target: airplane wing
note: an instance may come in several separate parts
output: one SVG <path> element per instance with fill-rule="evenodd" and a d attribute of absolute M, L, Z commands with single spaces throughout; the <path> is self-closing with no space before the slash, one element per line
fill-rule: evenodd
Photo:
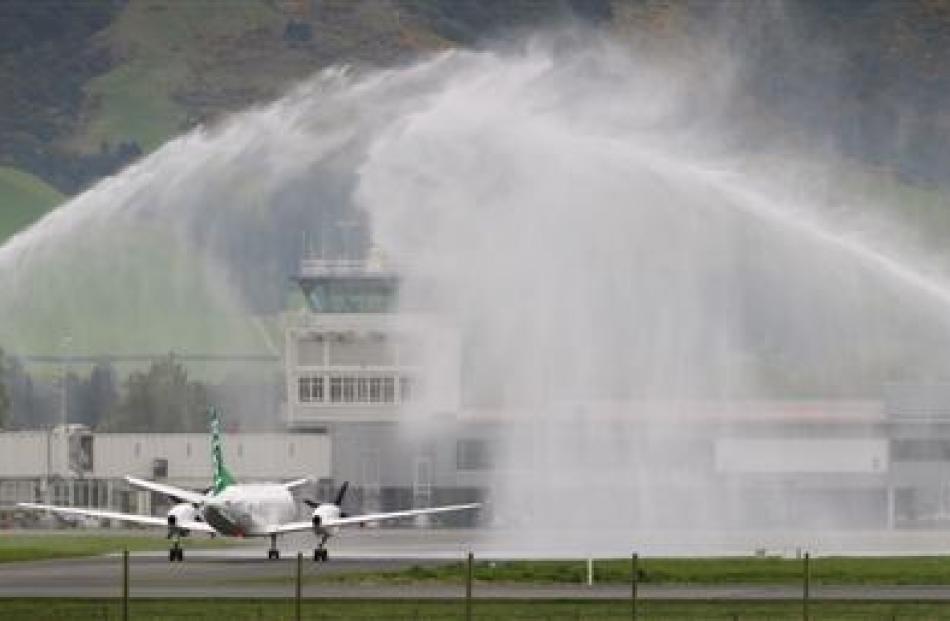
<path fill-rule="evenodd" d="M 286 489 L 290 490 L 308 483 L 310 482 L 310 478 L 303 478 L 283 483 L 283 485 Z"/>
<path fill-rule="evenodd" d="M 174 486 L 139 479 L 126 475 L 125 480 L 131 485 L 163 494 L 170 497 L 177 499 L 181 502 L 187 502 L 195 504 L 203 504 L 205 500 L 205 495 L 194 491 L 182 489 Z"/>
<path fill-rule="evenodd" d="M 47 511 L 69 515 L 76 515 L 97 518 L 119 520 L 149 526 L 168 527 L 167 519 L 159 517 L 131 514 L 101 510 L 66 507 L 32 503 L 17 503 L 18 507 L 34 510 Z M 216 532 L 213 528 L 202 522 L 178 523 L 179 528 L 211 533 Z"/>
<path fill-rule="evenodd" d="M 455 505 L 381 513 L 367 514 L 356 516 L 343 517 L 322 522 L 321 527 L 340 527 L 362 525 L 364 524 L 417 516 L 479 508 L 481 503 L 472 503 L 468 504 Z M 313 522 L 295 522 L 280 525 L 268 530 L 274 533 L 279 534 L 313 529 Z"/>

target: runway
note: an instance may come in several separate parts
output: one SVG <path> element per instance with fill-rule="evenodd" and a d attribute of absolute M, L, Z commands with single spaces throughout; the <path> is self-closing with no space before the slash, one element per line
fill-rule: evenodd
<path fill-rule="evenodd" d="M 274 560 L 241 558 L 194 558 L 182 563 L 170 563 L 165 559 L 144 555 L 133 555 L 130 564 L 130 597 L 138 598 L 289 598 L 294 596 L 295 559 Z M 11 563 L 0 566 L 0 597 L 53 597 L 112 598 L 121 596 L 122 581 L 121 560 L 116 555 L 88 559 Z M 372 571 L 444 563 L 444 560 L 418 559 L 386 560 L 345 558 L 322 564 L 304 559 L 302 594 L 304 598 L 365 599 L 450 599 L 464 597 L 464 584 L 362 585 L 344 585 L 316 582 L 319 576 L 335 572 Z M 698 585 L 680 586 L 639 585 L 638 596 L 645 600 L 794 600 L 802 597 L 800 586 L 704 586 Z M 594 585 L 572 584 L 552 585 L 484 584 L 475 584 L 473 595 L 481 599 L 562 599 L 595 600 L 626 599 L 630 597 L 630 585 Z M 950 601 L 950 586 L 897 586 L 885 587 L 850 586 L 846 587 L 811 587 L 811 598 L 825 600 Z"/>
<path fill-rule="evenodd" d="M 282 560 L 266 560 L 267 540 L 240 541 L 235 548 L 200 550 L 186 547 L 184 563 L 168 563 L 166 551 L 132 553 L 130 557 L 130 595 L 135 598 L 288 598 L 293 596 L 297 551 L 304 553 L 302 594 L 307 598 L 381 598 L 438 599 L 462 598 L 465 584 L 344 585 L 321 581 L 321 576 L 342 572 L 397 570 L 415 565 L 430 566 L 463 560 L 470 549 L 481 559 L 531 558 L 531 549 L 509 548 L 480 530 L 366 529 L 351 532 L 332 541 L 330 563 L 312 562 L 313 539 L 305 534 L 281 538 Z M 0 597 L 57 597 L 110 598 L 122 595 L 122 566 L 119 554 L 89 558 L 0 564 Z M 641 599 L 674 600 L 773 600 L 801 598 L 802 591 L 799 585 L 670 585 L 640 585 L 638 594 Z M 549 585 L 476 583 L 473 596 L 485 599 L 629 599 L 630 585 L 571 584 Z M 811 586 L 811 598 L 833 600 L 887 600 L 950 601 L 950 586 Z M 869 553 L 878 546 L 896 550 L 900 545 L 914 544 L 910 553 L 939 552 L 942 533 L 899 533 L 889 537 L 852 537 L 848 542 L 853 554 Z M 721 554 L 749 554 L 747 543 L 717 550 Z M 773 539 L 771 545 L 793 541 Z M 840 546 L 831 548 L 828 553 L 836 553 Z"/>

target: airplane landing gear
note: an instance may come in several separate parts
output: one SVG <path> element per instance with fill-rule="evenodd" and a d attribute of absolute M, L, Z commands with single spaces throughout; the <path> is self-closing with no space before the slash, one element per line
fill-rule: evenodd
<path fill-rule="evenodd" d="M 271 543 L 270 548 L 268 551 L 268 560 L 279 560 L 280 554 L 276 544 L 277 536 L 275 533 L 270 536 Z"/>
<path fill-rule="evenodd" d="M 314 562 L 328 562 L 328 552 L 325 547 L 325 545 L 330 535 L 324 534 L 319 542 L 318 547 L 314 549 L 314 554 L 313 558 Z"/>
<path fill-rule="evenodd" d="M 169 551 L 169 561 L 173 562 L 177 561 L 180 562 L 184 560 L 183 550 L 180 544 L 180 536 L 176 535 L 172 546 Z"/>

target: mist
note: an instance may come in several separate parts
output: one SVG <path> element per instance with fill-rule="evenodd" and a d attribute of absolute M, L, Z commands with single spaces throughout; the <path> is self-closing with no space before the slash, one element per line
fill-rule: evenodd
<path fill-rule="evenodd" d="M 716 470 L 713 438 L 757 434 L 756 412 L 763 416 L 782 403 L 833 402 L 871 410 L 888 382 L 944 377 L 947 371 L 947 284 L 932 268 L 946 256 L 906 241 L 913 236 L 890 208 L 846 180 L 849 164 L 818 143 L 790 142 L 747 103 L 744 60 L 710 40 L 701 58 L 632 50 L 609 39 L 562 35 L 537 39 L 516 54 L 457 55 L 453 72 L 421 107 L 377 137 L 359 171 L 358 204 L 370 214 L 375 241 L 406 269 L 403 306 L 416 309 L 425 299 L 456 319 L 464 344 L 463 399 L 473 419 L 505 424 L 495 466 L 493 520 L 508 530 L 513 546 L 604 550 L 661 528 L 706 532 L 754 528 L 847 528 L 880 526 L 863 502 L 804 500 L 775 482 L 750 492 Z M 428 376 L 447 362 L 435 356 Z M 787 425 L 784 440 L 802 433 Z"/>

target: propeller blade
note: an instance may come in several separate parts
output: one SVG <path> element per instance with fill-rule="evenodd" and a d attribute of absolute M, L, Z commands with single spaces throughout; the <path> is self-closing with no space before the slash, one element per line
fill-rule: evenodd
<path fill-rule="evenodd" d="M 348 480 L 342 484 L 342 485 L 335 499 L 334 504 L 338 506 L 341 506 L 346 492 L 348 487 Z"/>
<path fill-rule="evenodd" d="M 318 502 L 308 499 L 302 499 L 303 502 L 309 507 L 313 509 L 315 509 L 319 507 L 322 503 Z"/>

